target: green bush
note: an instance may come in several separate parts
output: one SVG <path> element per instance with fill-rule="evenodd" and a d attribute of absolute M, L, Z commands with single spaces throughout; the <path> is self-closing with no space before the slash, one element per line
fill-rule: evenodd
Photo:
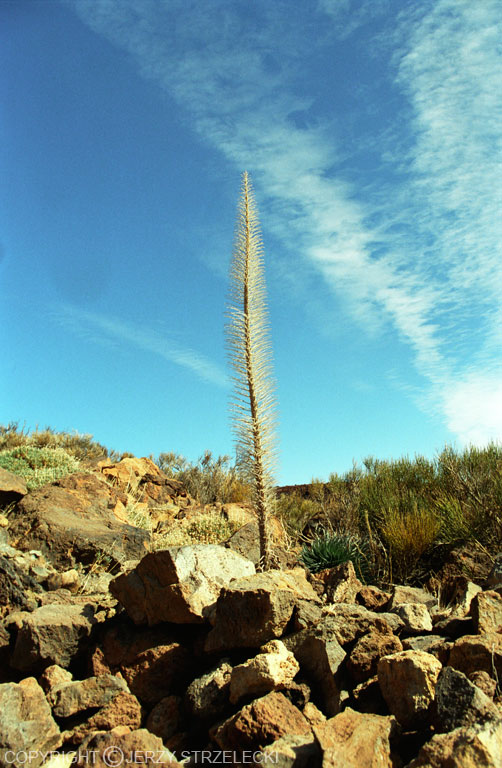
<path fill-rule="evenodd" d="M 371 559 L 367 543 L 347 534 L 333 534 L 314 539 L 310 545 L 303 547 L 299 560 L 309 569 L 311 573 L 316 573 L 326 568 L 331 568 L 351 560 L 357 575 L 360 579 L 366 582 L 371 569 Z"/>
<path fill-rule="evenodd" d="M 44 430 L 25 431 L 25 427 L 19 427 L 18 422 L 12 422 L 7 425 L 0 425 L 0 451 L 9 450 L 21 446 L 43 448 L 61 448 L 79 460 L 84 460 L 108 457 L 113 461 L 118 461 L 120 456 L 117 452 L 109 450 L 104 446 L 94 440 L 91 434 L 68 433 L 64 431 L 58 432 L 47 426 Z"/>
<path fill-rule="evenodd" d="M 323 508 L 320 503 L 309 498 L 303 498 L 298 494 L 295 493 L 291 494 L 282 494 L 277 498 L 276 503 L 275 512 L 282 521 L 289 535 L 297 538 L 301 537 L 307 523 L 323 514 Z"/>
<path fill-rule="evenodd" d="M 30 445 L 22 445 L 12 449 L 0 451 L 0 466 L 9 471 L 24 478 L 30 490 L 52 482 L 57 479 L 71 473 L 79 471 L 80 467 L 79 461 L 62 448 L 51 448 L 45 447 L 41 448 Z"/>
<path fill-rule="evenodd" d="M 235 502 L 240 503 L 250 501 L 252 494 L 252 488 L 238 466 L 230 464 L 230 457 L 226 456 L 213 457 L 211 451 L 206 451 L 198 460 L 196 464 L 191 464 L 188 460 L 176 453 L 161 453 L 155 462 L 167 475 L 180 481 L 190 495 L 197 499 L 202 504 L 211 504 L 216 502 L 225 503 Z"/>

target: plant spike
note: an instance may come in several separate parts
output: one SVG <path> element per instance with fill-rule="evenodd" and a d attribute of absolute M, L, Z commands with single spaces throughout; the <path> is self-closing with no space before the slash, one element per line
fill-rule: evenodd
<path fill-rule="evenodd" d="M 248 174 L 244 172 L 242 176 L 241 196 L 239 202 L 235 241 L 230 268 L 230 297 L 228 313 L 227 334 L 230 361 L 233 371 L 234 397 L 232 401 L 233 425 L 239 461 L 253 483 L 255 509 L 258 521 L 260 546 L 259 570 L 267 570 L 273 567 L 271 548 L 271 539 L 268 520 L 274 495 L 273 471 L 275 466 L 275 404 L 271 345 L 267 314 L 262 242 L 253 191 Z"/>

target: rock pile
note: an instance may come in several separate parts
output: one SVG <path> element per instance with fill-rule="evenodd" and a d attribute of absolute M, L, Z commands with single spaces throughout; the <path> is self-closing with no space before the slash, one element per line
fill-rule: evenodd
<path fill-rule="evenodd" d="M 444 588 L 451 598 L 447 608 L 424 589 L 397 585 L 387 591 L 360 583 L 350 563 L 312 577 L 299 567 L 261 573 L 242 555 L 224 546 L 196 545 L 151 552 L 131 561 L 117 576 L 83 585 L 74 566 L 77 554 L 85 551 L 85 534 L 78 540 L 75 521 L 95 520 L 94 514 L 111 524 L 120 487 L 112 488 L 97 474 L 92 482 L 75 475 L 18 502 L 25 517 L 13 520 L 11 544 L 0 543 L 0 766 L 88 765 L 90 754 L 94 766 L 126 765 L 270 764 L 299 768 L 481 768 L 502 767 L 502 587 L 492 574 L 489 583 L 474 584 L 459 576 Z M 64 518 L 63 509 L 72 513 L 66 527 L 74 537 L 70 562 L 60 541 L 71 541 L 57 526 Z M 142 545 L 132 532 L 127 545 L 137 554 Z M 168 486 L 147 480 L 143 492 L 152 499 L 149 483 L 157 490 Z M 59 502 L 48 517 L 47 505 Z"/>

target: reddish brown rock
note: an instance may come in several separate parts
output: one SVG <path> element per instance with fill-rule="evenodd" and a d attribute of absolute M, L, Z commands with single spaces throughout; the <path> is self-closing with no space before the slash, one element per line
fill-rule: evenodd
<path fill-rule="evenodd" d="M 500 768 L 502 751 L 502 720 L 498 719 L 467 727 L 458 728 L 449 733 L 434 735 L 431 740 L 422 747 L 417 757 L 408 764 L 407 768 Z"/>
<path fill-rule="evenodd" d="M 109 674 L 96 677 L 91 677 L 81 681 L 62 682 L 52 687 L 47 697 L 55 716 L 65 718 L 78 712 L 93 708 L 101 708 L 114 698 L 118 693 L 129 692 L 125 680 Z"/>
<path fill-rule="evenodd" d="M 39 683 L 45 692 L 48 693 L 54 688 L 62 684 L 72 682 L 73 676 L 69 671 L 57 665 L 51 665 L 44 670 L 39 679 Z"/>
<path fill-rule="evenodd" d="M 492 677 L 496 674 L 502 680 L 502 634 L 494 633 L 482 635 L 469 635 L 459 638 L 454 644 L 450 651 L 448 664 L 469 676 L 473 672 L 483 671 Z"/>
<path fill-rule="evenodd" d="M 178 643 L 148 649 L 139 654 L 130 664 L 121 666 L 121 671 L 131 691 L 143 704 L 155 704 L 170 694 L 175 693 L 182 683 L 189 675 L 192 661 L 190 652 Z"/>
<path fill-rule="evenodd" d="M 496 692 L 497 685 L 497 681 L 490 677 L 486 671 L 474 671 L 467 678 L 492 700 Z"/>
<path fill-rule="evenodd" d="M 399 727 L 394 717 L 369 714 L 364 714 L 348 708 L 325 723 L 314 728 L 314 733 L 324 753 L 323 762 L 323 768 L 376 768 L 395 768 L 395 760 L 391 753 L 390 740 L 396 737 L 399 732 Z"/>
<path fill-rule="evenodd" d="M 86 648 L 92 629 L 96 622 L 95 615 L 95 606 L 89 603 L 82 605 L 78 603 L 74 605 L 65 605 L 51 604 L 42 606 L 31 613 L 24 612 L 13 614 L 9 617 L 9 626 L 13 632 L 17 629 L 14 649 L 11 659 L 11 665 L 16 669 L 23 671 L 39 671 L 52 663 L 65 668 Z"/>
<path fill-rule="evenodd" d="M 298 568 L 293 570 L 285 571 L 274 570 L 235 580 L 229 587 L 223 588 L 217 601 L 213 630 L 209 633 L 205 647 L 206 652 L 211 652 L 240 647 L 259 647 L 270 640 L 281 636 L 292 616 L 295 607 L 299 600 L 319 601 L 305 577 L 305 570 Z"/>
<path fill-rule="evenodd" d="M 44 752 L 57 749 L 62 744 L 62 737 L 58 726 L 52 716 L 50 708 L 43 691 L 35 679 L 30 677 L 23 680 L 19 683 L 10 683 L 0 684 L 0 768 L 6 768 L 14 764 L 12 757 L 23 751 L 34 752 L 30 765 L 36 768 L 42 763 Z"/>
<path fill-rule="evenodd" d="M 4 507 L 19 500 L 29 492 L 25 481 L 23 478 L 0 467 L 0 507 Z"/>
<path fill-rule="evenodd" d="M 396 636 L 391 633 L 370 632 L 358 639 L 347 661 L 347 668 L 355 681 L 362 682 L 376 675 L 379 659 L 384 656 L 398 652 L 403 649 L 401 642 Z"/>
<path fill-rule="evenodd" d="M 104 551 L 115 564 L 131 558 L 139 559 L 147 552 L 146 547 L 151 540 L 148 532 L 120 522 L 115 516 L 113 511 L 119 500 L 117 494 L 104 479 L 95 474 L 76 473 L 62 478 L 51 485 L 42 487 L 30 492 L 18 503 L 17 512 L 9 528 L 12 545 L 22 550 L 36 549 L 41 550 L 48 560 L 61 569 L 72 568 L 76 562 L 91 565 Z"/>
<path fill-rule="evenodd" d="M 495 591 L 491 590 L 477 593 L 471 602 L 470 613 L 473 619 L 474 631 L 479 634 L 483 634 L 502 633 L 502 596 Z"/>
<path fill-rule="evenodd" d="M 190 546 L 176 547 L 151 553 L 145 556 L 133 571 L 119 576 L 110 583 L 110 591 L 124 607 L 135 624 L 146 624 L 153 625 L 168 621 L 174 623 L 203 623 L 223 587 L 229 585 L 231 580 L 255 574 L 254 565 L 247 559 L 230 550 L 220 546 L 199 544 Z"/>
<path fill-rule="evenodd" d="M 424 652 L 416 651 L 403 651 L 381 658 L 378 664 L 378 678 L 382 693 L 390 711 L 405 728 L 416 728 L 428 718 L 430 707 L 434 699 L 436 682 L 442 667 L 441 663 L 432 655 Z"/>
<path fill-rule="evenodd" d="M 235 704 L 242 698 L 246 696 L 258 696 L 287 685 L 292 682 L 300 667 L 295 657 L 280 640 L 272 640 L 261 648 L 261 652 L 251 659 L 233 668 L 230 683 L 230 701 Z"/>
<path fill-rule="evenodd" d="M 377 587 L 372 585 L 368 585 L 361 588 L 356 596 L 356 601 L 371 611 L 385 611 L 390 602 L 391 598 L 391 594 L 382 590 Z"/>
<path fill-rule="evenodd" d="M 89 755 L 92 754 L 92 765 L 96 768 L 108 768 L 125 764 L 132 766 L 144 766 L 149 758 L 150 764 L 166 768 L 182 768 L 181 764 L 177 762 L 174 756 L 163 744 L 161 739 L 143 728 L 132 731 L 124 732 L 124 728 L 120 727 L 108 732 L 97 732 L 84 739 L 77 752 L 76 761 L 72 764 L 81 768 L 88 768 L 89 762 Z M 132 762 L 130 756 L 134 756 Z M 123 762 L 127 759 L 127 763 Z"/>
<path fill-rule="evenodd" d="M 67 736 L 67 740 L 79 745 L 85 737 L 96 731 L 110 731 L 118 727 L 125 728 L 132 731 L 140 728 L 142 720 L 142 709 L 140 704 L 136 697 L 128 692 L 119 692 L 106 704 L 96 713 L 83 723 L 75 727 Z"/>
<path fill-rule="evenodd" d="M 104 460 L 99 462 L 98 466 L 104 477 L 113 482 L 123 493 L 132 494 L 137 505 L 144 505 L 150 507 L 172 504 L 178 507 L 188 507 L 192 502 L 181 482 L 170 478 L 149 458 L 127 457 L 115 463 Z"/>
<path fill-rule="evenodd" d="M 213 740 L 224 750 L 258 750 L 287 734 L 311 734 L 311 726 L 303 715 L 282 693 L 272 692 L 247 705 L 211 733 Z"/>
<path fill-rule="evenodd" d="M 181 730 L 184 718 L 183 718 L 181 706 L 181 697 L 172 695 L 162 699 L 154 707 L 149 714 L 146 722 L 146 726 L 148 730 L 166 742 Z"/>
<path fill-rule="evenodd" d="M 314 577 L 317 582 L 322 585 L 321 594 L 325 595 L 327 603 L 354 603 L 357 595 L 363 587 L 362 582 L 357 578 L 354 567 L 351 561 L 348 561 L 339 565 L 319 572 Z"/>

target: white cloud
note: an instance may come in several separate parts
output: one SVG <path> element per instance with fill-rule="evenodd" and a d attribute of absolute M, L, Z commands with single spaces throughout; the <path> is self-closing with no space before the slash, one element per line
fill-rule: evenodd
<path fill-rule="evenodd" d="M 497 372 L 481 374 L 471 373 L 462 381 L 452 383 L 446 392 L 443 407 L 446 415 L 448 427 L 452 433 L 456 434 L 463 445 L 482 445 L 491 440 L 499 441 L 502 434 L 502 370 Z"/>
<path fill-rule="evenodd" d="M 162 336 L 152 329 L 111 316 L 83 310 L 73 305 L 65 304 L 57 307 L 54 311 L 53 315 L 59 322 L 84 338 L 100 343 L 108 343 L 118 340 L 143 351 L 147 351 L 194 373 L 205 381 L 217 386 L 225 388 L 229 385 L 226 373 L 218 366 L 196 351 L 182 346 L 177 343 Z"/>
<path fill-rule="evenodd" d="M 493 401 L 481 394 L 494 390 L 491 362 L 500 334 L 500 316 L 496 312 L 502 289 L 501 253 L 502 235 L 502 121 L 500 94 L 499 0 L 437 0 L 390 19 L 388 30 L 399 50 L 395 51 L 396 84 L 408 100 L 411 115 L 403 115 L 382 139 L 381 159 L 401 176 L 392 187 L 368 178 L 363 193 L 332 170 L 345 152 L 334 138 L 335 116 L 306 129 L 297 127 L 290 115 L 310 108 L 310 102 L 294 84 L 305 54 L 324 43 L 329 33 L 341 40 L 364 26 L 374 13 L 382 20 L 392 4 L 321 0 L 318 8 L 332 17 L 332 28 L 324 30 L 322 41 L 280 4 L 256 2 L 252 7 L 257 20 L 239 15 L 246 3 L 214 0 L 211 4 L 148 0 L 73 0 L 72 4 L 86 23 L 132 54 L 142 74 L 157 81 L 178 100 L 198 132 L 240 169 L 248 168 L 260 189 L 262 220 L 293 252 L 303 252 L 307 262 L 350 307 L 353 317 L 373 332 L 390 324 L 413 352 L 416 368 L 430 383 L 432 400 L 441 407 L 444 419 L 455 434 L 475 433 L 478 441 L 492 436 Z"/>

